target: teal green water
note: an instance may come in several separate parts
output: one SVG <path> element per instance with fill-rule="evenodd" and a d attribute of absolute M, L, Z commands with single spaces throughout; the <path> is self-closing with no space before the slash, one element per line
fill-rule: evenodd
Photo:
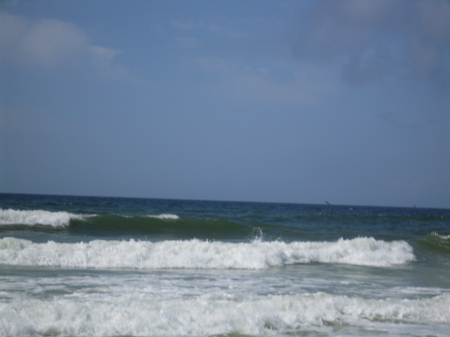
<path fill-rule="evenodd" d="M 448 336 L 450 329 L 450 210 L 434 209 L 200 201 L 147 199 L 78 197 L 0 194 L 0 336 L 269 336 L 426 336 Z"/>

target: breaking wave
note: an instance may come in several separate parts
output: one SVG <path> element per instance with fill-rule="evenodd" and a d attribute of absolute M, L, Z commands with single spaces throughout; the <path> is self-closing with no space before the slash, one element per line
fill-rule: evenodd
<path fill-rule="evenodd" d="M 402 336 L 406 331 L 416 331 L 424 323 L 442 324 L 443 332 L 450 321 L 450 294 L 445 294 L 429 298 L 408 300 L 394 299 L 377 300 L 320 293 L 262 297 L 239 298 L 222 295 L 204 295 L 197 297 L 175 297 L 157 301 L 153 296 L 145 297 L 138 291 L 124 294 L 85 294 L 47 301 L 43 299 L 26 299 L 13 303 L 0 303 L 0 334 L 6 336 L 87 336 L 203 336 L 236 332 L 254 335 L 295 334 L 307 331 L 325 332 L 328 327 L 333 329 L 332 335 L 340 334 L 338 329 L 343 328 L 344 335 L 353 326 L 357 332 L 364 328 L 377 329 L 385 335 L 387 325 L 391 334 L 396 327 Z"/>
<path fill-rule="evenodd" d="M 177 220 L 180 218 L 177 215 L 173 214 L 162 214 L 160 215 L 147 215 L 147 217 L 159 219 L 164 220 Z"/>
<path fill-rule="evenodd" d="M 11 225 L 19 225 L 26 226 L 43 225 L 55 227 L 64 227 L 69 225 L 71 220 L 75 219 L 79 220 L 83 220 L 86 216 L 84 215 L 74 214 L 62 211 L 57 212 L 53 212 L 42 210 L 26 210 L 0 209 L 0 226 Z"/>
<path fill-rule="evenodd" d="M 235 243 L 195 240 L 150 242 L 146 241 L 115 241 L 97 240 L 86 243 L 58 243 L 51 241 L 44 243 L 36 243 L 26 240 L 8 237 L 0 240 L 0 263 L 11 265 L 46 266 L 66 268 L 133 269 L 233 269 L 262 269 L 293 264 L 308 263 L 331 263 L 386 267 L 407 263 L 415 260 L 412 247 L 406 241 L 395 241 L 389 242 L 367 238 L 343 239 L 333 242 L 293 242 L 289 243 L 278 241 L 265 242 L 258 240 L 246 243 Z"/>

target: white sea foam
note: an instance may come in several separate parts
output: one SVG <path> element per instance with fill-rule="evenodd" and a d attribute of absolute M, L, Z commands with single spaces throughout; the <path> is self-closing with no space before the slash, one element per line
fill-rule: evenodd
<path fill-rule="evenodd" d="M 258 240 L 248 243 L 211 242 L 198 240 L 149 242 L 145 241 L 111 241 L 97 240 L 86 243 L 57 243 L 52 241 L 40 244 L 26 240 L 13 238 L 2 238 L 0 242 L 0 263 L 12 265 L 50 266 L 68 268 L 122 268 L 145 269 L 176 268 L 219 269 L 261 269 L 292 264 L 317 262 L 322 263 L 336 263 L 373 266 L 390 266 L 412 262 L 415 258 L 410 245 L 404 241 L 385 242 L 371 238 L 357 238 L 349 240 L 340 239 L 334 242 L 297 242 L 287 243 L 278 241 L 266 242 Z"/>
<path fill-rule="evenodd" d="M 160 219 L 163 220 L 178 220 L 179 218 L 180 217 L 174 214 L 161 214 L 159 215 L 147 215 L 147 217 Z"/>
<path fill-rule="evenodd" d="M 84 219 L 85 216 L 66 212 L 62 211 L 57 212 L 53 212 L 42 210 L 28 210 L 0 209 L 0 225 L 24 225 L 28 226 L 39 225 L 46 225 L 54 227 L 60 227 L 69 225 L 70 219 Z"/>
<path fill-rule="evenodd" d="M 66 296 L 49 299 L 40 298 L 32 299 L 27 298 L 9 303 L 0 303 L 0 336 L 41 336 L 46 335 L 73 336 L 203 336 L 236 332 L 244 334 L 259 335 L 290 334 L 298 332 L 315 331 L 323 335 L 339 335 L 339 327 L 343 328 L 346 335 L 353 329 L 352 335 L 361 335 L 361 329 L 368 329 L 386 335 L 398 335 L 394 332 L 397 328 L 399 335 L 418 336 L 441 330 L 445 332 L 450 322 L 450 295 L 446 294 L 424 299 L 407 300 L 395 299 L 376 300 L 357 297 L 340 296 L 322 293 L 276 296 L 236 297 L 225 294 L 167 298 L 161 301 L 136 291 L 112 296 L 101 293 L 92 294 L 76 293 Z"/>

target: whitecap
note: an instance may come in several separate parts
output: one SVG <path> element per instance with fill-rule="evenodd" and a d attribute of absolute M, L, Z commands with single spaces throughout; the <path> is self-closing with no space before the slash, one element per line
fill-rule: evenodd
<path fill-rule="evenodd" d="M 179 218 L 180 217 L 174 214 L 161 214 L 159 215 L 147 215 L 147 217 L 160 219 L 161 220 L 178 220 Z"/>
<path fill-rule="evenodd" d="M 46 225 L 54 227 L 58 227 L 69 226 L 70 220 L 75 219 L 81 220 L 85 218 L 85 215 L 74 214 L 62 211 L 54 212 L 47 211 L 43 210 L 28 210 L 0 209 L 0 225 L 24 225 L 28 226 L 39 225 Z"/>
<path fill-rule="evenodd" d="M 27 240 L 12 238 L 0 239 L 0 263 L 14 265 L 23 265 L 48 266 L 68 268 L 97 268 L 104 269 L 115 268 L 148 269 L 259 269 L 303 263 L 331 263 L 386 267 L 404 264 L 415 260 L 412 247 L 406 241 L 396 241 L 388 242 L 371 238 L 357 238 L 349 240 L 340 239 L 334 242 L 295 242 L 287 243 L 279 241 L 266 242 L 259 240 L 247 243 L 214 242 L 197 240 L 149 242 L 145 241 L 113 241 L 97 240 L 85 243 L 58 243 L 51 241 L 44 243 L 34 243 Z"/>

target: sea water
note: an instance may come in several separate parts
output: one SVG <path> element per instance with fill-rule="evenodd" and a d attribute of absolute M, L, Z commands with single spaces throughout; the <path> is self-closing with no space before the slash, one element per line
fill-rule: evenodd
<path fill-rule="evenodd" d="M 0 194 L 0 336 L 215 336 L 219 335 L 288 336 L 450 336 L 450 210 L 436 209 L 256 203 L 143 199 L 51 196 Z"/>

